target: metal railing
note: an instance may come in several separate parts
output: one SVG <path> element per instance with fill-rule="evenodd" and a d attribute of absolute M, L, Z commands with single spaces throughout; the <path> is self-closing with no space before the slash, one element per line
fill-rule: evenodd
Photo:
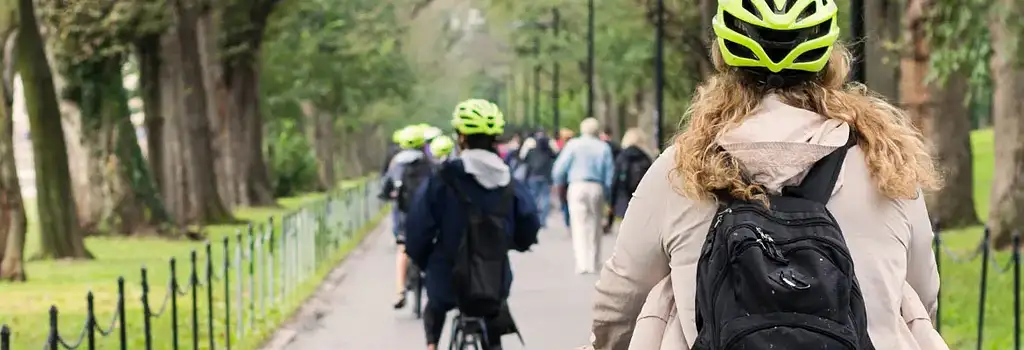
<path fill-rule="evenodd" d="M 942 267 L 943 259 L 956 264 L 965 264 L 977 261 L 980 270 L 979 279 L 979 290 L 976 331 L 976 349 L 980 350 L 984 348 L 985 313 L 988 301 L 989 277 L 992 272 L 999 273 L 1012 273 L 1012 281 L 1013 349 L 1021 349 L 1021 243 L 1020 232 L 1014 231 L 1012 236 L 1010 257 L 1006 262 L 999 262 L 993 254 L 991 233 L 988 227 L 984 228 L 982 239 L 975 251 L 969 255 L 961 256 L 950 250 L 943 243 L 939 225 L 935 223 L 934 232 L 933 249 L 938 271 L 941 277 L 943 271 Z M 935 329 L 941 333 L 942 327 L 942 288 L 940 288 L 936 314 L 933 322 Z M 953 281 L 954 284 L 968 281 Z"/>
<path fill-rule="evenodd" d="M 172 256 L 168 261 L 169 279 L 165 282 L 151 281 L 148 267 L 142 266 L 139 272 L 142 344 L 145 349 L 161 348 L 180 349 L 185 346 L 191 349 L 231 349 L 232 345 L 276 326 L 269 321 L 271 313 L 286 313 L 298 300 L 301 287 L 314 281 L 321 269 L 337 262 L 344 247 L 351 247 L 358 233 L 371 228 L 381 216 L 385 203 L 376 197 L 379 190 L 377 181 L 368 180 L 333 192 L 326 197 L 283 216 L 278 230 L 272 218 L 267 222 L 248 226 L 247 230 L 240 230 L 232 237 L 225 237 L 219 242 L 206 242 L 202 249 L 191 251 L 185 263 L 187 272 L 184 278 L 179 277 L 182 263 Z M 95 298 L 92 290 L 85 295 L 87 307 L 85 324 L 76 335 L 61 332 L 59 305 L 50 306 L 48 334 L 42 348 L 49 350 L 85 348 L 91 350 L 96 349 L 99 337 L 116 336 L 119 349 L 138 348 L 138 339 L 129 339 L 126 304 L 135 300 L 126 300 L 126 277 L 117 278 L 117 300 L 112 320 L 99 320 L 95 311 Z M 10 350 L 18 331 L 6 325 L 0 325 L 0 350 Z M 156 339 L 154 320 L 170 317 L 170 339 Z M 163 297 L 154 297 L 152 291 L 165 290 Z M 187 305 L 179 305 L 179 297 L 185 297 Z"/>

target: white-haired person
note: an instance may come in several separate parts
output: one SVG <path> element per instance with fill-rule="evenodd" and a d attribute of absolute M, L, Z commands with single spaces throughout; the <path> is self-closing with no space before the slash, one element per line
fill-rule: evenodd
<path fill-rule="evenodd" d="M 605 202 L 610 196 L 614 172 L 614 162 L 610 146 L 599 138 L 600 122 L 593 118 L 587 118 L 580 123 L 580 136 L 567 142 L 559 154 L 552 169 L 552 178 L 556 186 L 567 185 L 566 196 L 571 223 L 570 228 L 572 235 L 576 272 L 580 274 L 591 274 L 596 272 Z"/>

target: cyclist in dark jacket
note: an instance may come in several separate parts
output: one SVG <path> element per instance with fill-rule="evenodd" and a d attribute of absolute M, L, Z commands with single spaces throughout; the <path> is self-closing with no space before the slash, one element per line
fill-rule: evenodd
<path fill-rule="evenodd" d="M 437 174 L 430 177 L 415 195 L 406 223 L 406 252 L 415 264 L 423 268 L 426 273 L 425 285 L 428 301 L 423 314 L 428 349 L 435 349 L 439 341 L 447 312 L 457 307 L 452 279 L 454 261 L 469 217 L 453 191 L 442 179 L 440 173 L 447 172 L 475 205 L 486 211 L 497 207 L 505 186 L 513 186 L 514 198 L 506 225 L 512 249 L 523 252 L 537 242 L 537 233 L 540 226 L 533 201 L 524 184 L 512 179 L 509 168 L 499 156 L 495 147 L 495 137 L 504 131 L 504 119 L 496 105 L 484 100 L 467 100 L 457 107 L 452 123 L 458 133 L 459 156 L 443 163 Z M 489 345 L 500 347 L 501 328 L 488 326 Z M 507 260 L 502 296 L 507 297 L 512 283 L 512 272 Z"/>

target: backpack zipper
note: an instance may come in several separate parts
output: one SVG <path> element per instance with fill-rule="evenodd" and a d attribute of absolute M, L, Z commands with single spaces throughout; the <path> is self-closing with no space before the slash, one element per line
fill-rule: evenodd
<path fill-rule="evenodd" d="M 746 212 L 752 212 L 760 214 L 764 218 L 777 223 L 790 226 L 795 225 L 825 224 L 834 226 L 838 225 L 834 222 L 820 217 L 786 220 L 777 218 L 765 211 L 750 207 L 741 207 L 734 210 L 730 208 L 722 212 L 724 213 L 727 211 L 731 213 Z"/>
<path fill-rule="evenodd" d="M 770 258 L 784 264 L 788 264 L 789 260 L 784 257 L 781 251 L 777 246 L 773 238 L 768 234 L 763 231 L 761 227 L 755 227 L 755 231 L 758 237 L 757 241 L 761 246 L 764 251 L 768 254 Z"/>

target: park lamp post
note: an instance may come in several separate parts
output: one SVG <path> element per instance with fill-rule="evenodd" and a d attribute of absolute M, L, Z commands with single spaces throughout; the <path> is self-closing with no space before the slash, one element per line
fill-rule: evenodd
<path fill-rule="evenodd" d="M 854 59 L 852 68 L 853 72 L 852 77 L 855 82 L 866 83 L 865 45 L 864 0 L 851 0 L 850 5 L 850 21 L 852 41 L 852 48 Z"/>
<path fill-rule="evenodd" d="M 588 86 L 587 101 L 587 117 L 595 117 L 594 111 L 595 103 L 595 83 L 594 79 L 595 69 L 595 49 L 594 45 L 595 35 L 595 15 L 594 0 L 588 0 L 588 26 L 587 49 L 587 82 Z"/>
<path fill-rule="evenodd" d="M 664 18 L 665 14 L 664 5 L 664 0 L 657 0 L 655 38 L 655 53 L 654 66 L 655 72 L 654 76 L 655 90 L 655 137 L 659 151 L 663 151 L 664 139 L 663 131 L 664 81 Z"/>
<path fill-rule="evenodd" d="M 523 87 L 523 93 L 525 97 L 523 104 L 524 113 L 528 115 L 527 119 L 527 127 L 531 129 L 535 129 L 539 126 L 541 109 L 540 107 L 541 91 L 540 81 L 541 79 L 542 67 L 539 61 L 541 46 L 539 35 L 534 34 L 531 47 L 515 46 L 515 51 L 518 56 L 525 56 L 529 55 L 533 56 L 534 60 L 532 67 L 532 98 L 529 90 L 531 86 L 529 80 Z M 537 21 L 531 21 L 527 22 L 519 21 L 514 22 L 512 26 L 515 31 L 522 28 L 535 29 L 541 31 L 545 31 L 549 28 L 553 28 L 557 37 L 558 33 L 558 27 L 560 19 L 557 9 L 552 9 L 552 23 L 545 23 Z M 558 67 L 556 62 L 555 64 L 552 96 L 555 112 L 555 124 L 557 129 L 559 114 L 557 103 L 558 97 Z M 527 72 L 527 79 L 530 79 L 530 74 Z M 532 114 L 530 110 L 532 107 Z"/>
<path fill-rule="evenodd" d="M 551 94 L 553 118 L 553 131 L 551 135 L 557 135 L 558 131 L 560 128 L 560 92 L 559 90 L 560 68 L 557 55 L 557 46 L 552 49 L 555 59 L 553 60 L 552 77 L 552 89 Z M 560 14 L 558 8 L 552 8 L 552 14 L 553 30 L 555 42 L 560 44 L 559 40 L 560 38 Z"/>
<path fill-rule="evenodd" d="M 533 40 L 533 54 L 535 59 L 533 67 L 533 110 L 531 122 L 529 124 L 531 132 L 536 128 L 540 121 L 540 102 L 541 98 L 540 91 L 540 81 L 541 65 L 539 64 L 540 46 L 540 40 L 539 36 L 535 36 Z"/>

